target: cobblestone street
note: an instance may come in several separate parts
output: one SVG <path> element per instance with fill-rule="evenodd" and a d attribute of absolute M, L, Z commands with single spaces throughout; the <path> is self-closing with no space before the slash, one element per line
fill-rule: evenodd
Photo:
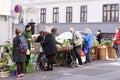
<path fill-rule="evenodd" d="M 54 71 L 38 71 L 31 73 L 29 73 L 25 74 L 25 78 L 21 79 L 22 80 L 120 80 L 120 75 L 119 77 L 120 72 L 119 67 L 120 69 L 120 63 L 113 60 L 108 60 L 106 61 L 94 61 L 90 64 L 81 66 L 75 68 L 61 67 L 55 67 Z M 13 77 L 9 77 L 7 78 L 1 78 L 0 80 L 17 80 Z"/>

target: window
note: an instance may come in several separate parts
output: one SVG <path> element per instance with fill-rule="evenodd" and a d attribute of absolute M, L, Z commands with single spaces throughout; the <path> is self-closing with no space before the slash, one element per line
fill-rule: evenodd
<path fill-rule="evenodd" d="M 53 8 L 53 23 L 58 23 L 59 21 L 59 8 L 57 7 L 55 8 Z"/>
<path fill-rule="evenodd" d="M 110 4 L 106 5 L 103 5 L 103 22 L 115 22 L 119 21 L 119 4 Z"/>
<path fill-rule="evenodd" d="M 87 6 L 81 6 L 80 15 L 80 22 L 87 22 Z"/>
<path fill-rule="evenodd" d="M 72 22 L 72 7 L 67 7 L 66 10 L 66 21 L 67 23 Z"/>
<path fill-rule="evenodd" d="M 41 23 L 46 23 L 46 8 L 42 8 L 41 11 Z"/>

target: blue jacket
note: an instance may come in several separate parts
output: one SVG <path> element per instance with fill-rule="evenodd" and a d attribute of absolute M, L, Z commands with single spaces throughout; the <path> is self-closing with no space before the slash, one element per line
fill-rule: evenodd
<path fill-rule="evenodd" d="M 93 45 L 93 38 L 92 33 L 88 33 L 85 37 L 84 40 L 85 44 L 89 47 L 92 47 Z"/>

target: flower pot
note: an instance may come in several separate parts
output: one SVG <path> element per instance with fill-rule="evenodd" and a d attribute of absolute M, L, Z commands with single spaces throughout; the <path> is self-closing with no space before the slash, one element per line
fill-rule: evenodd
<path fill-rule="evenodd" d="M 107 47 L 108 53 L 108 58 L 113 59 L 115 59 L 115 53 L 116 55 L 115 49 L 114 49 L 110 46 L 111 47 Z"/>
<path fill-rule="evenodd" d="M 93 46 L 91 49 L 91 60 L 97 60 L 97 46 Z"/>
<path fill-rule="evenodd" d="M 10 76 L 13 77 L 14 77 L 14 72 L 10 72 Z"/>
<path fill-rule="evenodd" d="M 0 68 L 3 68 L 6 63 L 7 62 L 1 62 L 0 64 Z"/>
<path fill-rule="evenodd" d="M 101 60 L 106 60 L 106 47 L 98 47 L 98 59 Z"/>

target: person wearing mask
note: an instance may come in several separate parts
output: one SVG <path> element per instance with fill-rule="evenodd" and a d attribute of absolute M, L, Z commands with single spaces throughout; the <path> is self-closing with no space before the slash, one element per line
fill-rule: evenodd
<path fill-rule="evenodd" d="M 30 44 L 31 40 L 32 42 L 32 38 L 31 25 L 29 24 L 27 24 L 25 28 L 25 31 L 22 32 L 22 34 L 28 41 L 28 45 L 29 51 L 31 47 Z M 29 54 L 26 55 L 27 57 L 26 65 L 27 64 L 29 63 L 30 55 L 31 54 L 27 55 Z"/>
<path fill-rule="evenodd" d="M 45 38 L 44 41 L 41 42 L 42 47 L 43 49 L 43 51 L 46 55 L 47 60 L 48 58 L 47 65 L 47 69 L 44 71 L 53 71 L 53 61 L 54 63 L 53 59 L 57 52 L 57 48 L 54 40 L 51 33 L 50 32 L 46 30 L 44 33 Z"/>
<path fill-rule="evenodd" d="M 101 44 L 102 34 L 101 35 L 101 30 L 97 30 L 97 35 L 96 36 L 97 40 L 99 43 L 100 44 Z"/>
<path fill-rule="evenodd" d="M 84 63 L 86 64 L 91 62 L 91 56 L 90 56 L 92 45 L 93 47 L 93 36 L 91 30 L 89 28 L 85 28 L 86 37 L 85 35 L 84 38 L 84 48 L 86 46 L 87 47 L 87 51 L 84 51 L 86 55 L 86 59 Z"/>
<path fill-rule="evenodd" d="M 117 60 L 120 60 L 120 28 L 116 28 L 116 33 L 114 37 L 114 43 L 115 47 L 114 47 L 116 51 Z"/>
<path fill-rule="evenodd" d="M 23 41 L 24 39 L 24 43 L 25 41 L 27 45 L 28 44 L 26 38 L 25 40 L 24 36 L 21 35 L 22 31 L 18 29 L 17 28 L 15 32 L 16 34 L 16 35 L 13 40 L 13 53 L 12 51 L 13 60 L 16 64 L 17 65 L 17 69 L 18 75 L 15 77 L 18 79 L 24 78 L 24 73 L 23 75 L 24 71 L 24 65 L 23 65 L 26 60 L 26 53 L 24 52 L 20 52 L 20 48 L 21 40 L 20 38 L 22 38 Z M 26 46 L 27 48 L 28 50 L 28 45 Z"/>
<path fill-rule="evenodd" d="M 81 38 L 80 33 L 73 28 L 71 27 L 69 30 L 73 35 L 72 39 L 73 37 L 73 44 L 75 55 L 75 62 L 77 58 L 80 66 L 81 65 L 83 64 L 82 61 L 82 60 L 79 54 L 81 49 L 82 43 L 82 36 Z"/>

